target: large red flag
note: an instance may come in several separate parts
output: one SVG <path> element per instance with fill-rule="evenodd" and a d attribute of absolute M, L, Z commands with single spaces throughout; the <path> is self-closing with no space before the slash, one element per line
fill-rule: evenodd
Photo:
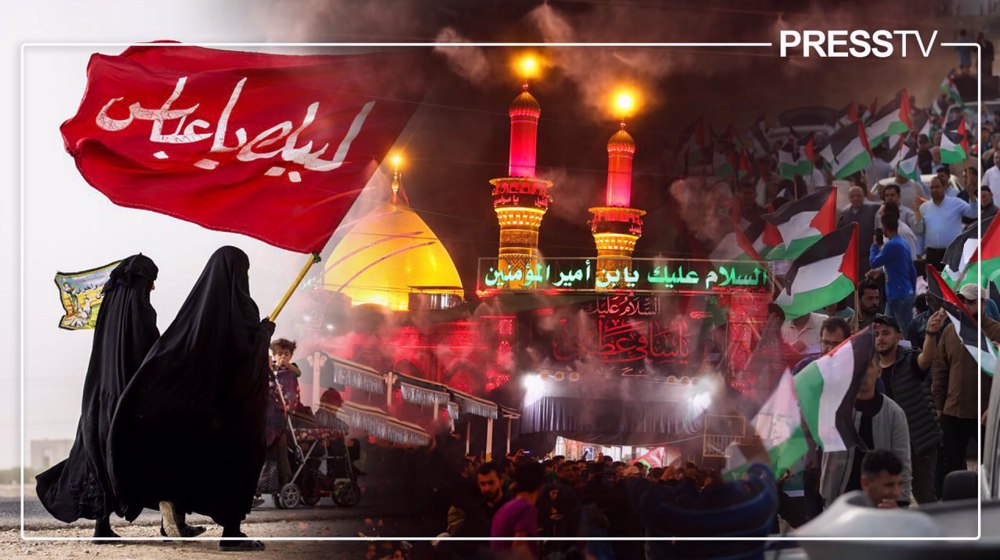
<path fill-rule="evenodd" d="M 163 213 L 212 229 L 240 233 L 292 251 L 319 253 L 408 121 L 423 94 L 422 51 L 335 56 L 319 55 L 297 56 L 228 51 L 162 44 L 129 48 L 119 56 L 93 55 L 88 66 L 88 86 L 77 114 L 60 127 L 67 147 L 84 178 L 116 204 Z"/>

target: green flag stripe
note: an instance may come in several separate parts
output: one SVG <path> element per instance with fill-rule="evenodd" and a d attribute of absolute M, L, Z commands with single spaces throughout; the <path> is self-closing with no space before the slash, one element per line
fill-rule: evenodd
<path fill-rule="evenodd" d="M 799 256 L 807 249 L 817 242 L 822 239 L 823 235 L 817 235 L 815 236 L 807 237 L 793 240 L 791 244 L 786 249 L 784 244 L 778 245 L 767 254 L 767 260 L 793 260 Z"/>
<path fill-rule="evenodd" d="M 836 279 L 825 287 L 814 290 L 793 294 L 788 302 L 789 296 L 783 291 L 775 301 L 786 313 L 786 318 L 791 319 L 801 316 L 831 304 L 838 302 L 852 293 L 854 289 L 853 282 L 841 273 Z"/>

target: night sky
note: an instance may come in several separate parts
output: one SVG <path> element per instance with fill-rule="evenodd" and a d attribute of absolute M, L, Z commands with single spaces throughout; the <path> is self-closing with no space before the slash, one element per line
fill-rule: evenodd
<path fill-rule="evenodd" d="M 540 250 L 544 256 L 587 256 L 595 253 L 587 209 L 602 204 L 607 162 L 605 143 L 618 126 L 603 100 L 622 81 L 638 86 L 643 95 L 639 112 L 629 120 L 629 130 L 636 140 L 632 205 L 649 212 L 634 256 L 705 256 L 720 232 L 704 230 L 704 214 L 719 209 L 723 200 L 679 201 L 669 190 L 676 173 L 673 151 L 683 128 L 700 115 L 720 134 L 729 123 L 744 131 L 761 113 L 773 127 L 778 112 L 794 107 L 824 105 L 838 110 L 851 101 L 867 104 L 877 97 L 881 105 L 904 87 L 917 98 L 917 106 L 929 106 L 942 78 L 957 61 L 952 49 L 937 47 L 930 58 L 850 59 L 781 58 L 775 48 L 700 49 L 690 48 L 595 48 L 533 49 L 550 63 L 542 77 L 533 81 L 530 89 L 542 106 L 538 137 L 537 176 L 554 181 L 553 202 L 540 230 Z M 417 8 L 406 2 L 342 3 L 318 9 L 307 32 L 310 41 L 630 41 L 777 41 L 779 29 L 939 29 L 938 42 L 954 39 L 954 20 L 946 25 L 934 15 L 936 2 L 876 3 L 848 2 L 812 2 L 804 9 L 801 2 L 713 2 L 710 8 L 690 2 L 557 2 L 491 1 L 471 3 L 457 0 Z M 520 85 L 509 62 L 524 49 L 488 48 L 434 53 L 432 84 L 405 142 L 406 163 L 404 183 L 411 205 L 440 237 L 453 257 L 467 291 L 473 291 L 478 257 L 496 257 L 499 228 L 491 204 L 491 178 L 506 176 L 509 135 L 507 108 Z"/>

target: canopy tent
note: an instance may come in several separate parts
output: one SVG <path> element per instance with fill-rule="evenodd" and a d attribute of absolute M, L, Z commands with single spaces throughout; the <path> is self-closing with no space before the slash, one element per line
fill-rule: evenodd
<path fill-rule="evenodd" d="M 429 445 L 431 437 L 424 429 L 415 424 L 403 421 L 387 414 L 380 408 L 345 402 L 339 406 L 323 402 L 316 414 L 316 419 L 322 426 L 340 430 L 344 424 L 351 428 L 363 430 L 370 435 L 380 439 L 406 445 L 422 446 Z"/>
<path fill-rule="evenodd" d="M 342 385 L 377 394 L 385 394 L 385 377 L 372 368 L 343 358 L 329 356 L 321 352 L 317 352 L 320 356 L 320 370 L 318 380 L 325 388 L 335 385 Z"/>

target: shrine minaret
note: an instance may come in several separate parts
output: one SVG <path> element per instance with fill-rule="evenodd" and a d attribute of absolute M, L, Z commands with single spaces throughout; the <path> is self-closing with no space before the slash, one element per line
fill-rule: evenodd
<path fill-rule="evenodd" d="M 527 79 L 537 72 L 538 61 L 531 57 L 524 57 L 519 64 L 519 69 L 524 81 L 521 93 L 514 99 L 509 108 L 511 127 L 508 176 L 490 180 L 493 187 L 493 205 L 500 227 L 499 254 L 498 270 L 506 273 L 534 269 L 539 261 L 538 242 L 539 228 L 550 201 L 548 190 L 552 182 L 535 177 L 537 126 L 541 110 L 538 102 L 529 91 Z M 522 281 L 512 280 L 505 285 L 507 289 L 535 289 L 535 285 L 527 285 Z"/>
<path fill-rule="evenodd" d="M 607 142 L 608 160 L 608 172 L 605 201 L 605 206 L 590 208 L 593 218 L 590 223 L 597 250 L 597 272 L 599 281 L 595 287 L 600 290 L 630 289 L 624 279 L 623 269 L 631 267 L 631 260 L 637 239 L 641 238 L 644 211 L 631 207 L 632 163 L 636 148 L 634 140 L 626 130 L 625 115 L 634 108 L 634 99 L 630 94 L 622 93 L 615 97 L 615 104 L 621 117 L 620 128 Z M 605 275 L 612 272 L 610 278 Z"/>

